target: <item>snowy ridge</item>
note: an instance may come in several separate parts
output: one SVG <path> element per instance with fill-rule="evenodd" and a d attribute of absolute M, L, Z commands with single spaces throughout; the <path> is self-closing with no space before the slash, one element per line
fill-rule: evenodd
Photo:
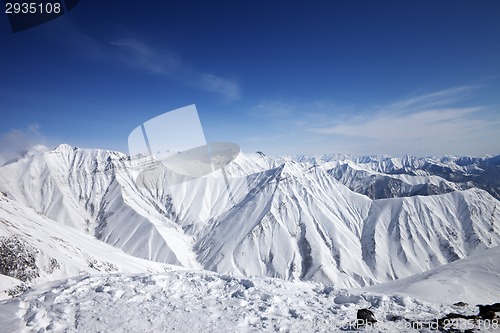
<path fill-rule="evenodd" d="M 83 150 L 66 145 L 60 145 L 54 150 L 31 156 L 0 168 L 0 181 L 2 190 L 11 198 L 59 222 L 95 236 L 99 239 L 120 248 L 133 255 L 146 259 L 192 267 L 196 267 L 196 261 L 190 256 L 190 239 L 185 237 L 181 230 L 152 206 L 151 199 L 144 196 L 134 181 L 134 166 L 126 155 L 120 153 L 101 150 Z"/>
<path fill-rule="evenodd" d="M 402 157 L 376 156 L 323 155 L 319 156 L 289 156 L 281 160 L 293 160 L 308 164 L 321 166 L 345 185 L 357 192 L 367 195 L 373 199 L 417 195 L 429 195 L 438 194 L 460 189 L 465 189 L 474 187 L 486 190 L 496 198 L 500 200 L 500 156 L 470 157 L 445 156 L 441 157 L 418 157 L 406 156 Z"/>
<path fill-rule="evenodd" d="M 286 176 L 285 169 L 279 168 L 280 176 L 268 181 L 267 186 L 259 188 L 252 198 L 237 205 L 226 214 L 214 219 L 209 234 L 197 242 L 196 250 L 201 250 L 204 256 L 198 257 L 206 269 L 239 275 L 263 275 L 289 279 L 298 278 L 350 287 L 372 284 L 415 274 L 467 256 L 476 251 L 500 244 L 500 238 L 498 233 L 499 203 L 485 192 L 476 189 L 437 196 L 402 198 L 372 201 L 360 195 L 353 193 L 318 169 L 311 174 Z"/>
<path fill-rule="evenodd" d="M 324 332 L 357 330 L 354 320 L 359 309 L 370 308 L 378 321 L 376 326 L 363 328 L 367 332 L 423 332 L 407 326 L 415 322 L 434 322 L 450 313 L 472 316 L 479 312 L 475 304 L 500 301 L 500 201 L 495 197 L 497 158 L 480 159 L 447 157 L 430 161 L 416 158 L 369 158 L 349 159 L 345 156 L 312 160 L 287 158 L 273 159 L 261 153 L 240 155 L 222 172 L 175 185 L 168 184 L 172 176 L 168 170 L 156 170 L 147 176 L 147 186 L 140 186 L 135 180 L 147 164 L 117 152 L 83 149 L 62 145 L 54 150 L 38 149 L 0 168 L 0 253 L 1 257 L 0 298 L 21 295 L 0 302 L 0 328 L 11 332 L 180 331 L 213 331 L 238 332 L 245 331 Z M 466 301 L 469 305 L 453 306 L 455 301 Z"/>
<path fill-rule="evenodd" d="M 386 174 L 372 170 L 367 166 L 355 164 L 354 162 L 348 161 L 345 163 L 341 162 L 336 166 L 328 170 L 328 173 L 355 192 L 363 194 L 373 199 L 379 199 L 397 197 L 402 197 L 420 195 L 435 195 L 468 188 L 468 187 L 448 181 L 441 177 L 432 175 L 428 176 L 424 176 L 403 174 Z M 323 169 L 329 166 L 324 164 Z"/>
<path fill-rule="evenodd" d="M 0 283 L 4 286 L 0 294 L 0 298 L 7 297 L 6 290 L 19 286 L 25 288 L 31 285 L 88 273 L 96 274 L 102 272 L 116 273 L 123 272 L 133 273 L 146 272 L 164 272 L 171 269 L 171 266 L 137 258 L 129 255 L 119 249 L 99 241 L 92 237 L 47 218 L 31 209 L 21 205 L 12 200 L 0 195 L 0 248 L 3 274 L 9 273 L 14 279 L 0 274 Z"/>
<path fill-rule="evenodd" d="M 353 172 L 367 172 L 365 179 L 383 171 L 422 166 L 429 161 L 413 158 L 384 158 L 375 165 L 373 157 L 346 162 L 324 161 L 322 165 L 290 159 L 273 159 L 261 154 L 241 154 L 228 167 L 225 175 L 218 173 L 170 187 L 168 170 L 153 173 L 146 187 L 138 186 L 135 181 L 141 170 L 141 162 L 117 152 L 73 148 L 67 145 L 62 145 L 52 151 L 40 151 L 0 168 L 0 189 L 10 198 L 54 220 L 84 232 L 140 258 L 241 276 L 268 276 L 289 280 L 300 279 L 335 284 L 342 287 L 361 287 L 421 273 L 500 244 L 500 202 L 485 191 L 475 188 L 459 191 L 460 185 L 434 175 L 390 174 L 391 179 L 398 179 L 411 187 L 423 182 L 444 189 L 442 194 L 407 196 L 403 190 L 394 198 L 375 200 L 353 191 L 343 184 L 357 176 L 336 179 L 333 168 L 348 165 Z M 463 159 L 444 158 L 435 163 L 450 161 L 459 166 Z"/>
<path fill-rule="evenodd" d="M 434 303 L 440 303 L 444 300 L 450 303 L 461 302 L 466 302 L 470 304 L 476 304 L 493 303 L 498 302 L 500 295 L 500 246 L 486 250 L 480 254 L 471 256 L 410 277 L 373 286 L 363 288 L 363 290 L 387 294 L 393 294 L 397 293 L 406 295 Z"/>

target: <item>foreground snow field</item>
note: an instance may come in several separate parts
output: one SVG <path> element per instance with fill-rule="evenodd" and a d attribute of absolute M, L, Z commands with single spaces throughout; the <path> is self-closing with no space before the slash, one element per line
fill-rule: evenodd
<path fill-rule="evenodd" d="M 362 290 L 375 292 L 388 293 L 401 293 L 427 301 L 437 303 L 445 302 L 449 303 L 464 302 L 471 304 L 495 303 L 500 301 L 500 246 L 486 250 L 481 254 L 471 256 L 420 274 L 415 275 L 410 277 L 368 287 L 362 288 Z"/>
<path fill-rule="evenodd" d="M 364 292 L 352 292 L 342 289 L 337 289 L 312 282 L 286 281 L 270 278 L 237 278 L 204 271 L 175 271 L 161 274 L 79 276 L 75 278 L 43 284 L 17 298 L 0 301 L 0 326 L 4 332 L 224 332 L 329 332 L 359 330 L 367 332 L 426 332 L 430 329 L 411 329 L 411 321 L 431 323 L 451 312 L 469 315 L 477 313 L 476 306 L 439 305 L 420 301 L 404 295 L 386 295 Z M 369 327 L 357 328 L 355 324 L 357 309 L 370 308 L 379 322 Z M 495 332 L 495 326 L 480 331 Z"/>

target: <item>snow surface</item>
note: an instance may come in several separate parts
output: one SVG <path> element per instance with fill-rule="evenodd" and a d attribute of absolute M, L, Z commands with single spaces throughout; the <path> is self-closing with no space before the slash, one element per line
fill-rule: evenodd
<path fill-rule="evenodd" d="M 460 307 L 449 305 L 438 305 L 417 300 L 407 296 L 374 294 L 366 292 L 353 292 L 313 283 L 295 281 L 291 282 L 269 278 L 239 278 L 202 271 L 175 271 L 161 274 L 85 276 L 43 284 L 15 299 L 0 301 L 0 327 L 9 332 L 229 332 L 321 332 L 356 331 L 355 321 L 357 309 L 370 308 L 379 322 L 375 326 L 361 329 L 366 332 L 432 332 L 427 329 L 409 330 L 410 321 L 432 322 L 448 313 L 477 314 L 477 308 L 473 306 Z"/>
<path fill-rule="evenodd" d="M 487 304 L 499 302 L 500 298 L 500 247 L 498 246 L 493 248 L 489 249 L 478 255 L 474 255 L 417 275 L 385 283 L 363 288 L 363 290 L 390 294 L 397 293 L 404 294 L 434 303 L 439 303 L 445 301 L 450 303 L 463 302 L 471 304 Z"/>
<path fill-rule="evenodd" d="M 60 224 L 12 200 L 0 195 L 0 240 L 10 237 L 14 237 L 24 244 L 24 251 L 17 253 L 13 259 L 19 262 L 19 268 L 31 254 L 35 257 L 36 270 L 30 272 L 32 277 L 24 282 L 28 285 L 41 283 L 83 274 L 104 272 L 115 273 L 165 272 L 172 269 L 170 265 L 149 261 L 131 256 L 120 249 L 99 241 L 91 236 Z M 0 299 L 7 297 L 6 291 L 14 286 L 22 284 L 20 280 L 0 274 Z"/>

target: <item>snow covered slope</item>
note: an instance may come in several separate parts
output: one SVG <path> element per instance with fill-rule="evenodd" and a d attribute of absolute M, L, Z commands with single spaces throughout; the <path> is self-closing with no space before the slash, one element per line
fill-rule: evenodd
<path fill-rule="evenodd" d="M 426 197 L 397 198 L 373 201 L 349 190 L 321 170 L 311 170 L 307 172 L 296 172 L 291 164 L 261 174 L 262 181 L 251 194 L 228 211 L 211 220 L 200 234 L 195 247 L 200 261 L 206 269 L 239 275 L 263 275 L 289 279 L 298 278 L 350 287 L 372 284 L 412 275 L 467 256 L 475 252 L 500 244 L 499 226 L 500 216 L 500 203 L 484 191 L 475 189 Z"/>
<path fill-rule="evenodd" d="M 198 267 L 192 254 L 191 247 L 192 240 L 184 234 L 180 228 L 156 209 L 151 199 L 143 195 L 134 181 L 134 167 L 127 156 L 117 152 L 98 150 L 83 150 L 66 145 L 60 145 L 54 151 L 35 152 L 16 162 L 0 168 L 0 188 L 8 197 L 34 209 L 52 219 L 66 225 L 88 233 L 137 257 L 156 261 L 193 267 Z"/>
<path fill-rule="evenodd" d="M 341 163 L 333 168 L 329 169 L 328 173 L 355 192 L 363 194 L 373 199 L 377 199 L 421 195 L 430 195 L 441 194 L 457 190 L 469 188 L 467 186 L 451 182 L 441 177 L 432 175 L 428 176 L 423 176 L 404 174 L 387 174 L 375 171 L 364 165 L 357 164 L 351 161 Z M 324 167 L 328 167 L 327 163 Z"/>
<path fill-rule="evenodd" d="M 0 302 L 0 327 L 7 332 L 226 332 L 333 332 L 346 331 L 381 332 L 431 332 L 424 329 L 411 329 L 412 322 L 436 324 L 438 319 L 451 312 L 469 315 L 478 313 L 476 306 L 461 307 L 423 302 L 407 296 L 381 295 L 365 292 L 350 292 L 318 284 L 295 281 L 291 282 L 269 278 L 238 278 L 201 271 L 173 272 L 161 274 L 84 276 L 42 285 L 18 298 Z M 357 310 L 370 307 L 378 321 L 375 326 L 358 328 L 355 321 Z M 481 332 L 494 332 L 499 330 L 489 329 Z"/>
<path fill-rule="evenodd" d="M 415 168 L 415 174 L 391 175 L 413 186 L 426 182 L 438 187 L 443 184 L 446 193 L 431 195 L 415 195 L 375 200 L 351 190 L 332 175 L 331 169 L 342 164 L 334 161 L 324 161 L 320 164 L 298 162 L 292 159 L 272 159 L 260 154 L 241 154 L 228 167 L 225 174 L 211 175 L 170 187 L 168 170 L 154 172 L 147 179 L 147 186 L 138 186 L 135 180 L 141 171 L 141 164 L 120 153 L 100 150 L 80 149 L 62 145 L 54 150 L 38 150 L 17 161 L 0 168 L 0 189 L 12 200 L 29 207 L 53 220 L 86 233 L 140 258 L 241 276 L 254 275 L 332 283 L 344 287 L 359 287 L 410 276 L 500 245 L 500 202 L 485 191 L 476 188 L 460 191 L 454 182 L 423 173 L 422 160 L 409 158 L 384 160 L 377 165 L 372 159 L 353 161 L 357 163 L 367 162 L 365 166 L 349 164 L 354 168 L 378 173 Z M 475 168 L 458 166 L 456 170 L 474 172 Z"/>
<path fill-rule="evenodd" d="M 445 301 L 449 303 L 464 302 L 474 305 L 476 304 L 495 303 L 500 300 L 500 246 L 489 249 L 478 255 L 474 255 L 437 268 L 410 277 L 373 286 L 363 288 L 363 290 L 388 294 L 400 293 L 431 302 L 438 303 Z"/>
<path fill-rule="evenodd" d="M 82 149 L 61 145 L 54 150 L 38 148 L 20 159 L 0 168 L 0 268 L 0 298 L 20 294 L 17 298 L 0 301 L 0 327 L 6 331 L 94 332 L 99 331 L 254 331 L 325 332 L 357 329 L 354 322 L 358 308 L 371 308 L 379 322 L 370 332 L 413 332 L 406 326 L 416 321 L 432 322 L 450 313 L 477 314 L 476 304 L 500 302 L 500 203 L 497 198 L 497 158 L 361 158 L 333 157 L 314 160 L 306 157 L 273 159 L 261 154 L 241 154 L 222 172 L 175 185 L 170 184 L 171 174 L 165 169 L 152 170 L 139 184 L 135 181 L 144 169 L 144 163 L 117 152 Z M 471 304 L 463 307 L 450 305 L 458 300 Z"/>
<path fill-rule="evenodd" d="M 402 157 L 374 156 L 359 157 L 344 155 L 323 155 L 314 157 L 308 156 L 298 156 L 288 157 L 283 160 L 294 160 L 313 165 L 318 165 L 328 170 L 334 177 L 353 190 L 369 196 L 374 199 L 416 195 L 429 195 L 443 193 L 458 189 L 479 188 L 488 192 L 497 199 L 500 199 L 500 155 L 481 157 L 461 157 L 449 156 L 424 158 L 407 156 Z"/>
<path fill-rule="evenodd" d="M 134 257 L 117 248 L 99 241 L 84 233 L 60 224 L 0 194 L 0 298 L 6 298 L 8 294 L 15 295 L 20 293 L 29 286 L 49 281 L 90 273 L 94 274 L 103 272 L 116 273 L 164 272 L 172 268 L 168 265 L 162 264 Z"/>

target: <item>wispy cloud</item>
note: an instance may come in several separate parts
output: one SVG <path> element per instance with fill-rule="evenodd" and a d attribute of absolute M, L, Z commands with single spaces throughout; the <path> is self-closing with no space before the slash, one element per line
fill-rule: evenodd
<path fill-rule="evenodd" d="M 109 43 L 119 48 L 123 51 L 122 55 L 122 59 L 132 66 L 146 71 L 152 74 L 173 76 L 176 77 L 187 70 L 176 56 L 167 52 L 160 53 L 153 49 L 151 47 L 140 41 L 135 39 L 118 39 Z"/>
<path fill-rule="evenodd" d="M 202 74 L 201 73 L 199 83 L 201 87 L 210 92 L 218 93 L 225 97 L 229 100 L 236 100 L 240 98 L 240 88 L 237 82 L 233 80 L 222 78 L 212 74 Z"/>
<path fill-rule="evenodd" d="M 1 135 L 0 136 L 0 166 L 1 166 L 13 159 L 17 158 L 37 144 L 44 144 L 46 140 L 42 133 L 40 131 L 40 126 L 37 124 L 32 124 L 24 129 L 13 129 Z"/>
<path fill-rule="evenodd" d="M 419 110 L 454 104 L 469 97 L 473 91 L 477 90 L 480 87 L 470 86 L 462 86 L 458 87 L 454 87 L 430 93 L 420 95 L 401 100 L 391 104 L 386 105 L 381 108 L 386 112 L 396 112 L 398 111 L 409 112 L 413 110 Z"/>
<path fill-rule="evenodd" d="M 249 110 L 247 114 L 251 117 L 266 120 L 270 122 L 278 122 L 282 124 L 307 127 L 313 124 L 322 124 L 330 122 L 332 118 L 332 114 L 338 115 L 347 114 L 353 110 L 352 108 L 338 105 L 331 102 L 322 100 L 304 103 L 281 100 L 265 100 L 260 102 Z"/>
<path fill-rule="evenodd" d="M 315 132 L 322 134 L 335 134 L 349 136 L 361 137 L 369 139 L 386 139 L 390 140 L 405 139 L 416 139 L 421 138 L 425 135 L 435 137 L 462 134 L 472 131 L 476 131 L 483 126 L 487 125 L 487 122 L 479 119 L 474 119 L 474 114 L 484 110 L 478 106 L 473 108 L 435 109 L 431 110 L 419 111 L 407 114 L 401 114 L 381 113 L 369 119 L 352 121 L 343 124 L 339 124 L 329 127 L 313 127 L 309 130 Z"/>
<path fill-rule="evenodd" d="M 275 116 L 280 116 L 280 122 L 285 122 L 288 126 L 287 131 L 293 133 L 288 139 L 291 146 L 304 147 L 303 141 L 314 142 L 314 150 L 323 149 L 323 152 L 337 152 L 358 154 L 425 155 L 462 154 L 466 155 L 499 154 L 496 142 L 500 142 L 500 114 L 489 107 L 478 105 L 467 105 L 468 98 L 479 87 L 465 86 L 447 89 L 412 97 L 380 106 L 366 109 L 339 107 L 332 103 L 309 103 L 285 105 L 282 101 L 276 104 L 278 111 L 263 113 L 270 121 Z M 265 102 L 266 107 L 273 107 L 273 102 Z M 258 106 L 256 110 L 266 109 Z"/>
<path fill-rule="evenodd" d="M 292 103 L 287 103 L 283 101 L 262 101 L 256 105 L 249 110 L 249 115 L 253 117 L 264 118 L 262 117 L 269 118 L 276 118 L 287 117 L 291 115 L 296 111 L 297 105 Z"/>
<path fill-rule="evenodd" d="M 238 100 L 241 96 L 239 84 L 235 80 L 226 78 L 209 73 L 205 73 L 195 70 L 182 61 L 180 57 L 168 51 L 160 51 L 137 39 L 128 38 L 111 41 L 110 44 L 119 48 L 122 52 L 122 58 L 128 65 L 148 72 L 155 75 L 159 75 L 174 79 L 190 85 L 195 86 L 209 92 L 218 94 L 228 101 Z"/>
<path fill-rule="evenodd" d="M 115 30 L 119 31 L 117 34 L 127 37 L 117 38 L 97 37 L 81 31 L 80 29 L 69 21 L 58 21 L 59 29 L 57 34 L 52 34 L 51 38 L 60 40 L 68 48 L 72 50 L 80 57 L 103 62 L 117 62 L 117 58 L 124 65 L 154 75 L 162 76 L 189 86 L 219 95 L 226 101 L 233 101 L 241 98 L 241 89 L 239 83 L 233 78 L 224 77 L 211 72 L 207 72 L 196 68 L 182 59 L 182 57 L 166 48 L 162 48 L 144 41 L 126 28 L 114 26 Z"/>

